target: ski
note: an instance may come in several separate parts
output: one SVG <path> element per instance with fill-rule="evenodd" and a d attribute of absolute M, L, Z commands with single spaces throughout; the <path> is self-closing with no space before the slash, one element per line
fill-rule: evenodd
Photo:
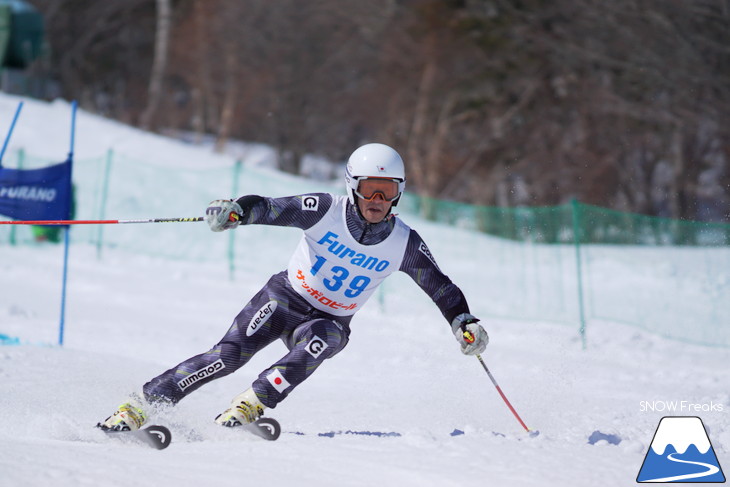
<path fill-rule="evenodd" d="M 116 431 L 102 428 L 98 424 L 97 426 L 110 436 L 115 436 L 120 435 L 132 437 L 139 440 L 149 446 L 155 449 L 160 450 L 167 448 L 170 445 L 172 438 L 171 432 L 167 427 L 159 425 L 152 425 L 133 431 Z"/>
<path fill-rule="evenodd" d="M 262 417 L 252 423 L 247 425 L 243 425 L 245 429 L 257 436 L 268 441 L 274 441 L 278 439 L 281 433 L 281 428 L 279 422 L 272 418 Z"/>
<path fill-rule="evenodd" d="M 300 436 L 315 435 L 319 437 L 334 438 L 340 436 L 361 436 L 379 438 L 399 438 L 404 436 L 408 433 L 403 433 L 396 431 L 383 431 L 361 430 L 333 430 L 329 431 L 314 433 L 308 433 L 301 431 L 288 431 L 285 433 Z M 463 430 L 459 429 L 455 429 L 451 432 L 447 434 L 452 437 L 461 436 L 468 434 Z M 513 436 L 505 434 L 501 432 L 491 431 L 492 436 L 504 438 L 512 438 Z M 522 440 L 521 434 L 513 437 L 518 441 Z M 529 434 L 530 438 L 537 436 L 536 434 Z"/>
<path fill-rule="evenodd" d="M 363 436 L 376 437 L 380 438 L 395 437 L 401 437 L 402 433 L 390 431 L 389 432 L 377 431 L 369 431 L 339 430 L 337 431 L 333 431 L 323 432 L 317 433 L 317 436 L 322 437 L 334 438 L 336 436 L 344 435 Z M 295 434 L 300 435 L 306 435 L 302 432 L 295 432 Z"/>

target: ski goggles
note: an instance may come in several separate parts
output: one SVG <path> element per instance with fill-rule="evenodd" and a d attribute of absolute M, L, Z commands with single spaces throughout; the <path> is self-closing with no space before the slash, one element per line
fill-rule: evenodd
<path fill-rule="evenodd" d="M 385 201 L 391 202 L 398 198 L 399 194 L 399 183 L 397 180 L 385 178 L 360 178 L 358 181 L 358 186 L 354 193 L 363 200 L 372 201 L 378 193 Z"/>

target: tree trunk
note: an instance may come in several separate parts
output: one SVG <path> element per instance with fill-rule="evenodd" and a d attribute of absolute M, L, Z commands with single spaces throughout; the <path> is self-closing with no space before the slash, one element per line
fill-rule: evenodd
<path fill-rule="evenodd" d="M 417 96 L 417 100 L 410 132 L 408 139 L 407 154 L 408 159 L 407 164 L 412 168 L 410 174 L 417 188 L 424 193 L 433 196 L 428 191 L 426 177 L 426 162 L 421 149 L 426 145 L 425 140 L 428 121 L 429 103 L 433 86 L 437 72 L 437 67 L 435 61 L 429 59 L 424 67 L 422 73 Z"/>
<path fill-rule="evenodd" d="M 673 131 L 669 153 L 673 169 L 673 174 L 670 195 L 670 209 L 672 218 L 679 219 L 684 217 L 682 194 L 684 190 L 684 163 L 682 147 L 682 132 L 678 125 Z"/>
<path fill-rule="evenodd" d="M 148 90 L 147 106 L 141 117 L 140 125 L 144 129 L 150 129 L 152 124 L 153 119 L 158 109 L 162 95 L 162 88 L 165 70 L 167 64 L 169 39 L 170 35 L 171 13 L 171 0 L 156 0 L 157 12 L 157 20 L 155 44 L 155 48 L 152 69 Z"/>
<path fill-rule="evenodd" d="M 238 92 L 237 90 L 236 67 L 236 50 L 232 42 L 226 46 L 225 61 L 226 69 L 225 74 L 226 78 L 225 91 L 219 126 L 218 135 L 215 146 L 216 152 L 223 152 L 231 131 L 235 111 Z"/>

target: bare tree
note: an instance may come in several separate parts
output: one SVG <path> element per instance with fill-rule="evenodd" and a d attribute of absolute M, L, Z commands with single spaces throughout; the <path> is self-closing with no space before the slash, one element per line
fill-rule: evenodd
<path fill-rule="evenodd" d="M 161 101 L 165 71 L 168 60 L 168 49 L 171 25 L 171 0 L 156 0 L 157 23 L 156 28 L 154 54 L 151 73 L 149 80 L 149 84 L 147 100 L 147 105 L 141 116 L 140 123 L 141 127 L 147 129 L 151 128 L 153 118 L 156 113 Z"/>
<path fill-rule="evenodd" d="M 573 198 L 600 205 L 685 218 L 730 214 L 730 48 L 730 17 L 727 0 L 613 0 L 521 0 L 314 0 L 306 2 L 291 0 L 168 0 L 169 58 L 161 69 L 161 7 L 147 0 L 96 2 L 89 0 L 33 0 L 47 14 L 55 67 L 67 96 L 82 99 L 82 106 L 124 120 L 216 135 L 220 147 L 231 137 L 271 144 L 279 151 L 281 168 L 299 173 L 304 154 L 320 154 L 340 162 L 360 143 L 378 141 L 392 144 L 407 157 L 409 188 L 425 195 L 493 205 L 554 204 Z"/>

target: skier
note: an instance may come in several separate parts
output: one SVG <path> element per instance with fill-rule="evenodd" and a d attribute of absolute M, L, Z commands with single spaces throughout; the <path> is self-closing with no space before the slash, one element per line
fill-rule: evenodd
<path fill-rule="evenodd" d="M 470 311 L 463 293 L 439 268 L 421 236 L 390 212 L 401 198 L 405 185 L 404 164 L 398 153 L 387 145 L 374 143 L 361 146 L 351 154 L 346 167 L 346 196 L 318 193 L 279 198 L 248 195 L 234 200 L 214 200 L 206 210 L 206 220 L 212 231 L 218 232 L 249 224 L 258 224 L 297 227 L 305 232 L 286 270 L 274 275 L 233 320 L 232 326 L 219 342 L 208 351 L 188 359 L 149 381 L 143 386 L 142 395 L 135 394 L 99 426 L 106 430 L 123 431 L 140 429 L 155 406 L 175 404 L 206 383 L 234 372 L 246 363 L 256 353 L 277 339 L 282 339 L 289 351 L 280 360 L 262 372 L 248 389 L 234 398 L 230 406 L 214 420 L 225 427 L 253 423 L 269 408 L 274 408 L 325 361 L 340 352 L 347 345 L 351 320 L 386 277 L 397 270 L 407 273 L 434 301 L 450 325 L 463 353 L 469 355 L 483 353 L 489 336 Z"/>

